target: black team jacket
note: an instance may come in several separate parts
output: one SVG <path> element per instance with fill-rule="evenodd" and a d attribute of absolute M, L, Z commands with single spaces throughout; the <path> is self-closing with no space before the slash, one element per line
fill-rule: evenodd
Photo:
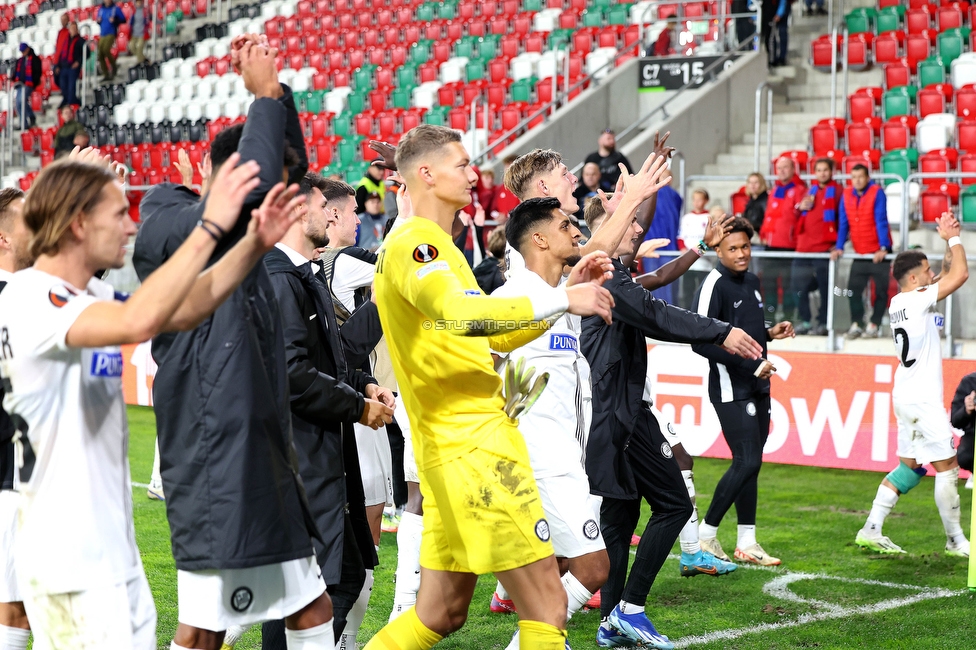
<path fill-rule="evenodd" d="M 952 426 L 962 430 L 965 435 L 973 435 L 976 430 L 976 411 L 972 414 L 967 414 L 965 406 L 965 399 L 972 391 L 976 390 L 976 373 L 970 373 L 963 377 L 956 389 L 954 396 L 951 403 L 951 422 Z"/>
<path fill-rule="evenodd" d="M 640 409 L 644 408 L 643 395 L 647 370 L 646 337 L 681 343 L 722 343 L 731 331 L 731 325 L 678 308 L 658 299 L 633 281 L 631 274 L 618 259 L 614 259 L 614 276 L 603 284 L 614 297 L 613 324 L 609 326 L 597 315 L 582 319 L 581 346 L 591 369 L 592 393 L 592 422 L 586 449 L 586 469 L 592 494 L 615 499 L 637 499 L 638 495 L 632 472 L 642 468 L 632 468 L 624 451 L 635 430 Z"/>
<path fill-rule="evenodd" d="M 365 501 L 355 436 L 351 424 L 360 419 L 364 406 L 364 394 L 367 384 L 377 382 L 365 373 L 347 368 L 340 331 L 337 325 L 329 291 L 309 267 L 297 267 L 282 250 L 273 249 L 264 258 L 277 299 L 283 326 L 292 418 L 292 429 L 301 475 L 321 539 L 316 545 L 316 553 L 325 583 L 331 585 L 340 583 L 344 529 L 344 515 L 347 509 L 357 543 L 366 568 L 372 568 L 378 563 L 365 511 Z"/>
<path fill-rule="evenodd" d="M 712 403 L 722 403 L 737 400 L 754 399 L 757 395 L 770 394 L 770 379 L 760 379 L 754 375 L 767 355 L 767 334 L 759 278 L 751 272 L 735 273 L 720 263 L 706 277 L 698 288 L 695 301 L 698 313 L 725 321 L 742 329 L 762 345 L 763 351 L 762 359 L 753 360 L 734 355 L 715 345 L 702 344 L 692 345 L 694 351 L 709 360 L 709 398 Z"/>
<path fill-rule="evenodd" d="M 176 568 L 193 571 L 254 567 L 312 556 L 312 536 L 317 534 L 301 480 L 292 437 L 289 388 L 281 316 L 266 266 L 259 262 L 232 295 L 194 331 L 158 336 L 153 342 L 153 356 L 159 366 L 153 389 L 163 485 Z M 282 99 L 258 98 L 251 106 L 238 149 L 242 161 L 255 160 L 260 166 L 260 185 L 247 197 L 237 224 L 220 242 L 210 262 L 214 262 L 245 234 L 252 211 L 281 177 L 286 137 L 299 155 L 300 163 L 289 171 L 289 179 L 300 179 L 308 168 L 304 143 L 291 91 L 285 87 Z M 142 281 L 170 257 L 192 231 L 203 214 L 206 200 L 180 186 L 164 183 L 149 190 L 140 205 L 143 222 L 135 243 L 134 266 Z"/>

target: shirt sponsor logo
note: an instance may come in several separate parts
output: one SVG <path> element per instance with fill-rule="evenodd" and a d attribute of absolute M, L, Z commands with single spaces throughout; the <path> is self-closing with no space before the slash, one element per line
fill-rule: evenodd
<path fill-rule="evenodd" d="M 465 295 L 471 295 L 475 296 L 482 295 L 480 290 L 466 290 L 464 291 Z"/>
<path fill-rule="evenodd" d="M 123 359 L 121 351 L 117 352 L 93 352 L 90 370 L 91 376 L 102 377 L 122 377 L 123 371 Z"/>
<path fill-rule="evenodd" d="M 538 538 L 543 542 L 548 542 L 550 539 L 550 529 L 548 523 L 545 519 L 540 519 L 535 525 L 535 533 Z"/>
<path fill-rule="evenodd" d="M 442 270 L 447 271 L 451 270 L 449 264 L 445 261 L 440 261 L 438 262 L 430 263 L 419 269 L 415 272 L 418 279 L 422 279 L 431 272 Z"/>
<path fill-rule="evenodd" d="M 413 250 L 413 259 L 419 263 L 426 263 L 437 259 L 439 253 L 437 248 L 435 246 L 428 244 L 421 244 Z"/>
<path fill-rule="evenodd" d="M 936 314 L 934 318 L 935 318 L 935 324 L 937 328 L 942 329 L 944 326 L 944 317 L 940 314 Z"/>
<path fill-rule="evenodd" d="M 248 587 L 240 587 L 233 592 L 231 599 L 231 605 L 234 610 L 238 612 L 243 612 L 249 608 L 253 601 L 253 593 Z"/>
<path fill-rule="evenodd" d="M 565 351 L 578 352 L 578 339 L 574 336 L 566 334 L 551 333 L 550 336 L 549 349 L 553 351 Z"/>
<path fill-rule="evenodd" d="M 743 301 L 741 299 L 739 300 L 734 302 L 733 305 L 734 309 L 736 309 L 741 305 Z"/>
<path fill-rule="evenodd" d="M 599 536 L 600 533 L 599 526 L 595 520 L 590 519 L 585 522 L 583 528 L 583 533 L 586 538 L 590 540 L 596 540 Z"/>

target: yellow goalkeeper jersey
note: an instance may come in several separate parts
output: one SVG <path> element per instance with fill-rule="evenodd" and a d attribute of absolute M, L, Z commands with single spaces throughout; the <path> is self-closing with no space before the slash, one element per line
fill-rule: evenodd
<path fill-rule="evenodd" d="M 504 414 L 501 379 L 494 369 L 490 350 L 511 351 L 544 333 L 546 323 L 533 320 L 533 305 L 528 297 L 499 298 L 483 295 L 467 262 L 450 237 L 435 221 L 415 216 L 389 234 L 378 252 L 374 290 L 382 327 L 387 340 L 395 375 L 410 419 L 418 466 L 421 471 L 461 456 L 478 446 L 479 441 L 496 427 L 514 425 Z"/>

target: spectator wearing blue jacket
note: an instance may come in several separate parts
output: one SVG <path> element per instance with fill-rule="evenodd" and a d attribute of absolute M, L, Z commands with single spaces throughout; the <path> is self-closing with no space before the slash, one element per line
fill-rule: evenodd
<path fill-rule="evenodd" d="M 669 239 L 671 243 L 657 250 L 662 251 L 678 251 L 678 233 L 683 201 L 679 193 L 668 185 L 662 188 L 658 193 L 655 214 L 645 236 L 645 241 L 660 238 Z M 646 258 L 641 261 L 640 271 L 647 274 L 676 259 L 672 256 L 662 256 L 658 258 Z M 668 284 L 651 291 L 654 297 L 675 305 L 672 286 Z"/>
<path fill-rule="evenodd" d="M 778 0 L 776 11 L 772 18 L 771 30 L 767 33 L 766 47 L 771 67 L 778 67 L 787 65 L 788 40 L 788 24 L 791 13 L 792 0 Z M 774 29 L 776 33 L 776 43 L 770 43 Z"/>
<path fill-rule="evenodd" d="M 103 76 L 103 81 L 109 82 L 113 81 L 117 71 L 116 57 L 111 53 L 116 39 L 118 27 L 126 23 L 126 19 L 120 7 L 115 4 L 113 0 L 104 0 L 98 10 L 96 17 L 100 30 L 100 36 L 97 49 L 97 61 L 101 68 Z"/>

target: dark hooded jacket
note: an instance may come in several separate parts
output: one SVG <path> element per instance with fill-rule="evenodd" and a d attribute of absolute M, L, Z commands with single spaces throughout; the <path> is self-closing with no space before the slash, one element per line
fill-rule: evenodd
<path fill-rule="evenodd" d="M 592 394 L 592 421 L 587 445 L 585 462 L 591 493 L 609 498 L 634 499 L 639 497 L 632 473 L 642 468 L 631 468 L 625 449 L 635 428 L 640 409 L 644 408 L 643 397 L 647 367 L 647 350 L 645 337 L 678 343 L 722 343 L 732 329 L 731 325 L 678 308 L 658 299 L 634 282 L 630 273 L 619 260 L 615 258 L 613 277 L 604 284 L 614 298 L 612 325 L 607 325 L 598 315 L 582 319 L 581 349 L 591 368 Z"/>
<path fill-rule="evenodd" d="M 153 342 L 153 356 L 159 366 L 153 388 L 161 466 L 174 557 L 178 569 L 195 571 L 253 567 L 307 557 L 313 553 L 312 536 L 317 534 L 299 473 L 292 437 L 288 380 L 280 313 L 265 264 L 259 263 L 225 302 L 195 330 L 156 337 Z M 308 166 L 301 129 L 290 90 L 286 88 L 281 99 L 261 98 L 252 103 L 238 149 L 242 161 L 255 160 L 260 166 L 260 185 L 247 197 L 238 222 L 222 240 L 210 261 L 211 265 L 245 234 L 251 213 L 280 179 L 286 138 L 299 155 L 299 165 L 289 170 L 289 178 L 301 178 Z M 203 216 L 206 200 L 181 187 L 166 183 L 150 189 L 140 205 L 143 222 L 135 243 L 134 267 L 143 280 L 175 252 Z"/>

